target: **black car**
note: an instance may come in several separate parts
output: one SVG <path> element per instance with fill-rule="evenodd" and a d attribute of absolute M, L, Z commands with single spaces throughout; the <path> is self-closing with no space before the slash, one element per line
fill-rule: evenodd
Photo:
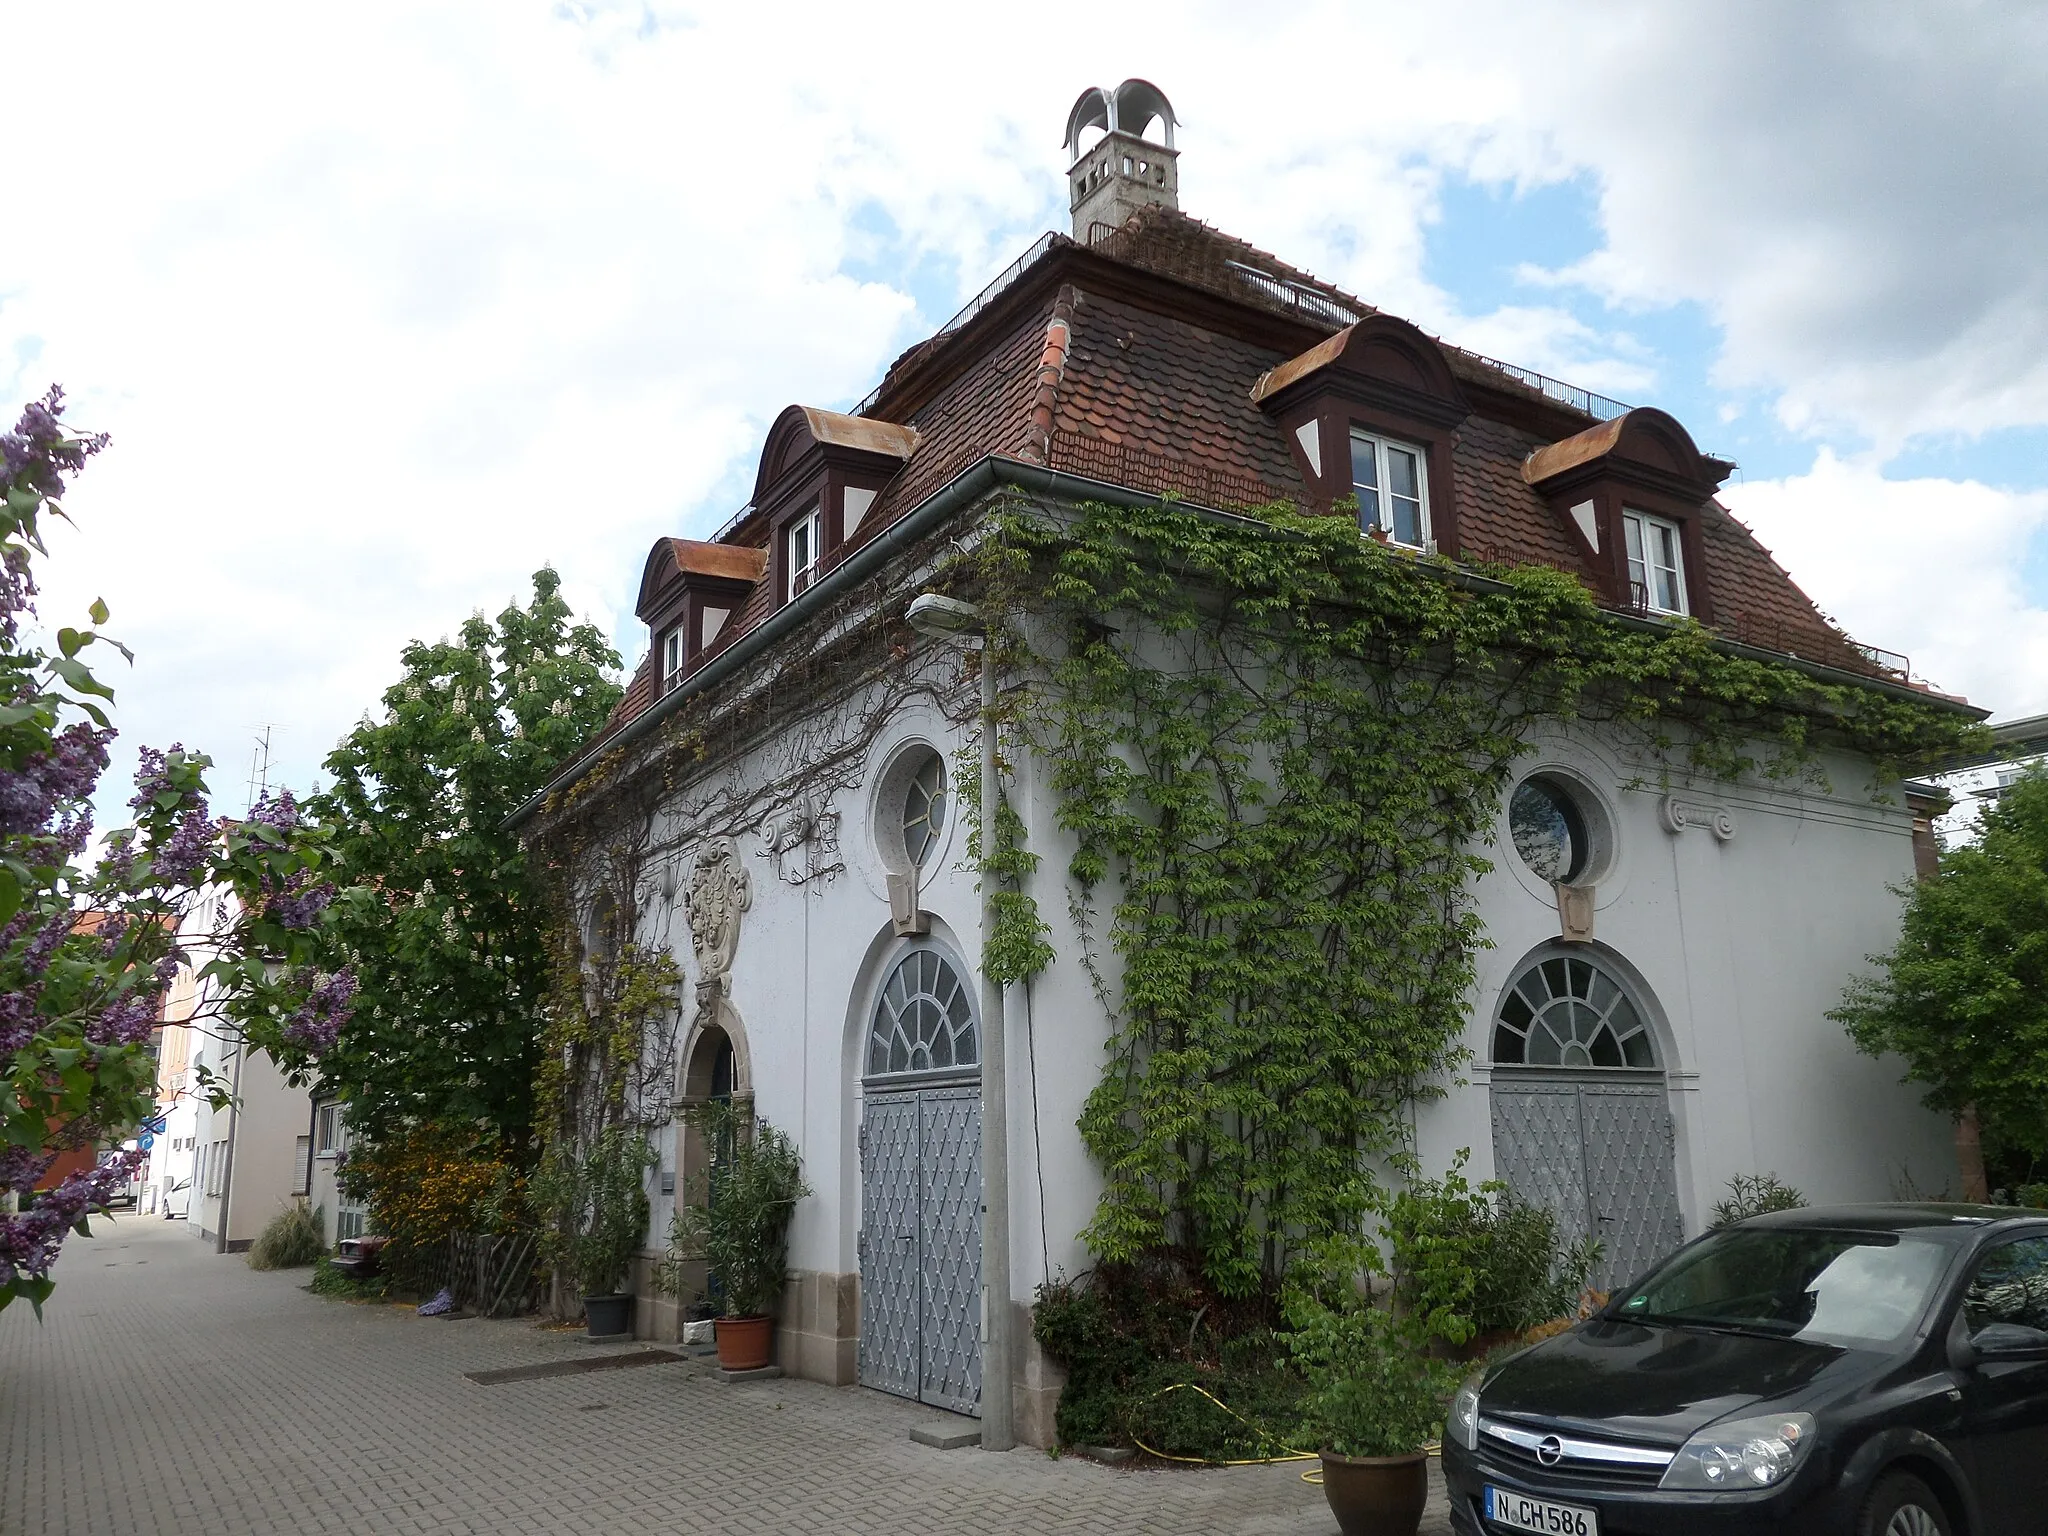
<path fill-rule="evenodd" d="M 1780 1532 L 1811 1536 L 1990 1536 L 2048 1532 L 2048 1212 L 1933 1204 L 1806 1209 L 1761 1216 L 1698 1238 L 1587 1320 L 1469 1380 L 1454 1401 L 1442 1448 L 1455 1531 L 1472 1536 L 1524 1531 L 1583 1536 Z"/>

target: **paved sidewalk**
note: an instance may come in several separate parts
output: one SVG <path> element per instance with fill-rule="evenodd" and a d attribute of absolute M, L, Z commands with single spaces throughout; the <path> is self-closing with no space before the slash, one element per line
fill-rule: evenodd
<path fill-rule="evenodd" d="M 12 1536 L 245 1536 L 249 1533 L 786 1533 L 909 1536 L 952 1532 L 1219 1533 L 1330 1536 L 1336 1529 L 1318 1488 L 1300 1482 L 1298 1465 L 1187 1471 L 1117 1469 L 1030 1452 L 933 1451 L 909 1442 L 908 1427 L 940 1416 L 878 1393 L 791 1381 L 727 1387 L 696 1361 L 478 1386 L 464 1372 L 590 1357 L 578 1337 L 519 1322 L 421 1320 L 410 1309 L 331 1302 L 302 1290 L 310 1272 L 252 1273 L 238 1257 L 217 1257 L 183 1224 L 131 1216 L 68 1242 L 44 1325 L 21 1303 L 0 1314 L 0 1531 Z M 1446 1531 L 1439 1494 L 1423 1529 Z"/>

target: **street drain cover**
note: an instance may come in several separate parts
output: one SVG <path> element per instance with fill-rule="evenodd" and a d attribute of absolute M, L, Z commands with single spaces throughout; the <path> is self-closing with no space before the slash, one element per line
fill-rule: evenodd
<path fill-rule="evenodd" d="M 607 1355 L 493 1370 L 466 1372 L 464 1377 L 474 1383 L 486 1386 L 585 1374 L 591 1372 L 679 1361 L 683 1356 L 668 1350 L 639 1350 Z"/>

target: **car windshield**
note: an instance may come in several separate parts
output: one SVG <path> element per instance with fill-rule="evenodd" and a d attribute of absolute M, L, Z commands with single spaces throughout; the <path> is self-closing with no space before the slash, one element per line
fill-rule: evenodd
<path fill-rule="evenodd" d="M 1856 1347 L 1892 1343 L 1909 1332 L 1924 1312 L 1951 1251 L 1945 1243 L 1911 1234 L 1766 1228 L 1724 1230 L 1683 1251 L 1617 1303 L 1611 1314 L 1628 1320 L 1728 1330 Z"/>

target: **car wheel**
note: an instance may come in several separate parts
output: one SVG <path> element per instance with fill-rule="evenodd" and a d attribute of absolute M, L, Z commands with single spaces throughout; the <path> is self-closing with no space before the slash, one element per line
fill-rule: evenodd
<path fill-rule="evenodd" d="M 1943 1505 L 1923 1481 L 1906 1473 L 1894 1473 L 1880 1480 L 1864 1507 L 1857 1528 L 1858 1536 L 1951 1536 L 1951 1526 Z"/>

